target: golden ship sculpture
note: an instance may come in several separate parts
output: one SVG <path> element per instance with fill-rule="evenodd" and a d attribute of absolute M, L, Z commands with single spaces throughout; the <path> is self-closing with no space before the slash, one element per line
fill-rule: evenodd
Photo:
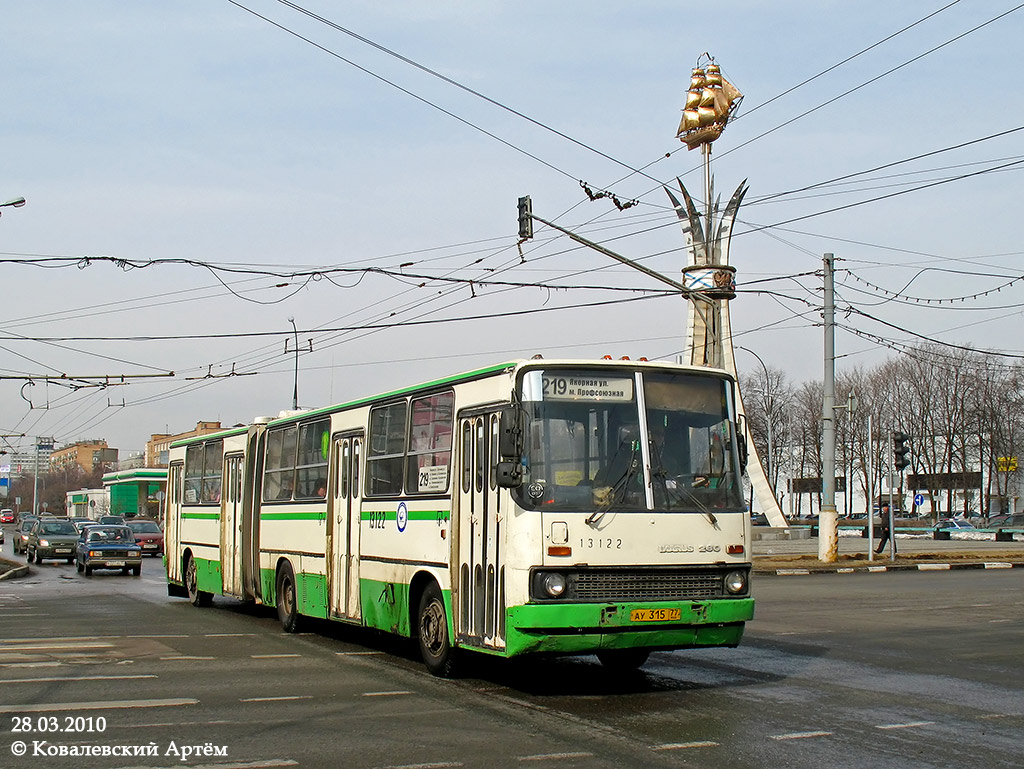
<path fill-rule="evenodd" d="M 721 75 L 720 67 L 712 62 L 705 68 L 698 66 L 693 69 L 682 117 L 676 136 L 685 143 L 690 150 L 714 141 L 720 137 L 729 119 L 734 116 L 744 95 L 738 89 Z"/>

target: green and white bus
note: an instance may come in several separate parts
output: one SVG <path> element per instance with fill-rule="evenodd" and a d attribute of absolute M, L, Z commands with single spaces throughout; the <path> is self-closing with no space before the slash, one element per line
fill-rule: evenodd
<path fill-rule="evenodd" d="M 532 360 L 503 364 L 323 409 L 296 412 L 172 444 L 169 465 L 165 539 L 169 592 L 203 606 L 216 594 L 275 607 L 285 631 L 294 632 L 305 617 L 329 619 L 418 639 L 424 662 L 435 675 L 452 675 L 460 654 L 471 651 L 507 657 L 533 653 L 594 654 L 608 667 L 640 667 L 652 650 L 737 645 L 752 614 L 750 523 L 741 492 L 745 446 L 737 419 L 733 379 L 723 371 L 639 360 Z"/>

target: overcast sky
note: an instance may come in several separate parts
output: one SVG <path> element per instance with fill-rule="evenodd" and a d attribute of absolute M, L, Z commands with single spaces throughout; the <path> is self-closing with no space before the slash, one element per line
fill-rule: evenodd
<path fill-rule="evenodd" d="M 513 358 L 623 356 L 673 359 L 685 342 L 685 308 L 680 298 L 658 296 L 659 284 L 544 229 L 517 251 L 516 200 L 531 194 L 535 212 L 675 278 L 686 261 L 684 239 L 661 185 L 682 182 L 701 198 L 700 158 L 674 138 L 691 69 L 707 51 L 745 96 L 738 117 L 714 146 L 716 192 L 726 199 L 745 178 L 750 186 L 731 245 L 740 293 L 731 306 L 735 341 L 798 382 L 821 378 L 821 254 L 836 254 L 840 331 L 836 334 L 840 367 L 870 366 L 898 353 L 889 346 L 930 340 L 1024 355 L 1020 329 L 1024 271 L 1019 194 L 1024 147 L 1021 56 L 1024 14 L 1012 0 L 941 2 L 737 2 L 700 6 L 668 1 L 456 2 L 284 2 L 3 0 L 0 30 L 0 202 L 24 195 L 26 207 L 0 209 L 0 375 L 0 432 L 72 441 L 102 437 L 123 453 L 141 449 L 152 433 L 185 431 L 202 419 L 236 424 L 292 406 L 294 321 L 299 332 L 299 405 L 321 406 Z M 639 204 L 620 212 L 608 198 L 590 202 L 579 182 Z M 76 376 L 77 390 L 41 377 Z M 752 355 L 739 351 L 740 370 L 760 365 Z M 7 445 L 28 449 L 35 439 L 10 437 Z"/>

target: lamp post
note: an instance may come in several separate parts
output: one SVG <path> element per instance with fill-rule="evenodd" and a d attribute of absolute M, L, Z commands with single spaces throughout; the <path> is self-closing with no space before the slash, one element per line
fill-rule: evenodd
<path fill-rule="evenodd" d="M 299 364 L 299 354 L 297 330 L 294 317 L 289 316 L 288 320 L 293 327 L 294 341 L 294 355 L 295 359 L 294 370 L 293 411 L 298 409 L 298 399 L 297 388 Z"/>
<path fill-rule="evenodd" d="M 26 203 L 26 199 L 23 197 L 17 197 L 0 204 L 0 208 L 5 207 L 11 207 L 18 208 L 23 207 Z"/>
<path fill-rule="evenodd" d="M 753 355 L 761 364 L 765 374 L 765 382 L 764 391 L 766 414 L 767 444 L 769 471 L 774 478 L 769 477 L 769 484 L 776 499 L 778 499 L 778 491 L 777 487 L 778 477 L 774 452 L 773 430 L 774 404 L 770 383 L 770 376 L 767 366 L 761 357 L 751 349 L 738 345 L 734 348 L 743 350 Z"/>

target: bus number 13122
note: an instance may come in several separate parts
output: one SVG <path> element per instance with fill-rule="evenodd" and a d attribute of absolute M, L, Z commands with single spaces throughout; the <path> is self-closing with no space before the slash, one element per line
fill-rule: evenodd
<path fill-rule="evenodd" d="M 580 538 L 580 547 L 584 549 L 621 549 L 623 542 L 621 538 Z"/>

